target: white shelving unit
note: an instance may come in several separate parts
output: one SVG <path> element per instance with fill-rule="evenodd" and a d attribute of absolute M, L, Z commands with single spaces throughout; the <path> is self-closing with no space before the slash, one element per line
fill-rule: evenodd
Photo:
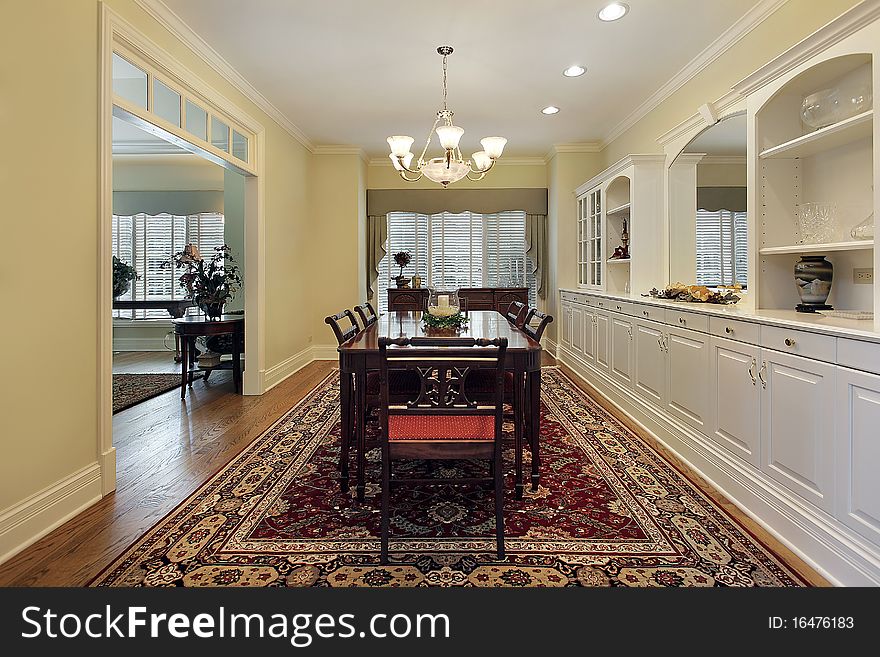
<path fill-rule="evenodd" d="M 873 109 L 865 112 L 770 148 L 763 151 L 758 155 L 761 159 L 784 158 L 799 158 L 812 156 L 850 143 L 871 136 L 873 131 Z"/>
<path fill-rule="evenodd" d="M 607 211 L 605 216 L 612 216 L 622 214 L 630 215 L 631 202 L 628 202 L 624 204 Z"/>
<path fill-rule="evenodd" d="M 806 244 L 776 247 L 765 247 L 760 249 L 759 253 L 762 255 L 782 255 L 805 254 L 819 254 L 833 252 L 869 250 L 873 250 L 874 244 L 874 240 L 860 240 L 856 241 L 816 244 Z"/>

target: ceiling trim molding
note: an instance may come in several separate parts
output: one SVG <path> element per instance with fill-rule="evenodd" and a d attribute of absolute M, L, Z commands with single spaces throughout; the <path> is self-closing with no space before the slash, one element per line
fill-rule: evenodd
<path fill-rule="evenodd" d="M 874 21 L 880 18 L 880 0 L 865 0 L 843 13 L 772 60 L 768 63 L 733 86 L 734 90 L 745 96 L 763 87 L 792 70 L 818 53 L 827 49 Z"/>
<path fill-rule="evenodd" d="M 363 150 L 360 146 L 340 145 L 327 144 L 323 145 L 319 144 L 312 147 L 312 152 L 317 155 L 357 155 L 361 157 L 366 157 Z"/>
<path fill-rule="evenodd" d="M 685 120 L 657 138 L 657 142 L 664 147 L 668 144 L 691 132 L 696 129 L 710 126 L 699 110 Z M 737 107 L 741 104 L 743 98 L 738 91 L 730 91 L 711 104 L 720 120 L 735 112 L 730 110 L 739 111 L 744 108 Z"/>
<path fill-rule="evenodd" d="M 311 152 L 314 152 L 314 145 L 308 136 L 251 84 L 211 46 L 161 0 L 135 0 L 135 3 L 198 56 L 218 74 L 263 111 L 290 135 Z"/>
<path fill-rule="evenodd" d="M 619 123 L 610 130 L 603 140 L 603 149 L 628 130 L 736 44 L 752 30 L 774 13 L 789 0 L 761 0 L 748 11 L 668 81 L 657 90 Z"/>
<path fill-rule="evenodd" d="M 590 140 L 592 141 L 563 143 L 555 144 L 549 149 L 543 159 L 548 163 L 558 154 L 563 153 L 596 153 L 601 152 L 605 145 L 601 140 Z"/>
<path fill-rule="evenodd" d="M 661 165 L 665 163 L 666 158 L 665 154 L 633 154 L 624 157 L 576 188 L 575 193 L 578 196 L 609 180 L 632 165 L 637 164 L 648 164 Z"/>
<path fill-rule="evenodd" d="M 711 155 L 707 155 L 701 160 L 701 164 L 714 165 L 746 165 L 747 161 L 747 156 L 725 155 L 719 155 L 715 156 Z"/>

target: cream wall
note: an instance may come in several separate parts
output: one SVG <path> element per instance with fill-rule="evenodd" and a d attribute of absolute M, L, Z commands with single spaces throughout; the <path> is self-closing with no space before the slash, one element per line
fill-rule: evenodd
<path fill-rule="evenodd" d="M 695 113 L 702 104 L 714 101 L 729 92 L 732 86 L 779 54 L 856 4 L 854 0 L 789 0 L 783 6 L 636 124 L 609 144 L 602 152 L 605 168 L 629 154 L 644 153 L 662 153 L 657 138 Z M 646 88 L 642 95 L 646 97 L 655 90 Z"/>
<path fill-rule="evenodd" d="M 99 3 L 95 0 L 30 0 L 2 3 L 0 23 L 16 26 L 0 39 L 0 120 L 16 128 L 5 133 L 7 151 L 16 153 L 14 167 L 5 164 L 0 176 L 6 216 L 28 219 L 3 222 L 6 255 L 0 261 L 0 276 L 8 306 L 20 317 L 36 318 L 25 329 L 5 323 L 3 341 L 16 347 L 6 355 L 6 369 L 14 374 L 0 382 L 3 458 L 0 462 L 0 517 L 32 497 L 98 462 L 97 411 L 97 332 L 98 230 Z M 310 221 L 308 191 L 311 153 L 130 0 L 108 0 L 107 5 L 265 127 L 266 305 L 266 365 L 270 368 L 306 348 L 312 327 L 310 307 L 314 294 L 314 224 Z M 16 545 L 0 532 L 0 556 Z M 46 314 L 46 293 L 52 293 L 52 314 Z M 41 531 L 39 517 L 28 527 L 31 532 Z M 46 181 L 51 179 L 53 194 L 46 194 Z M 52 44 L 51 48 L 34 47 L 40 43 Z"/>
<path fill-rule="evenodd" d="M 697 187 L 743 187 L 747 185 L 747 168 L 745 164 L 708 164 L 701 162 L 697 164 Z"/>

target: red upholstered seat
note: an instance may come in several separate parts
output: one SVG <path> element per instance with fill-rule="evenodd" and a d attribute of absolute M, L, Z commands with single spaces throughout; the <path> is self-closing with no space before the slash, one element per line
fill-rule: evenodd
<path fill-rule="evenodd" d="M 406 370 L 389 370 L 389 381 L 391 394 L 405 394 L 409 392 L 417 392 L 420 388 L 420 381 L 419 377 L 415 372 Z M 380 391 L 379 386 L 379 373 L 375 371 L 367 373 L 366 383 L 367 394 L 372 395 L 378 395 Z"/>
<path fill-rule="evenodd" d="M 490 416 L 466 415 L 390 415 L 388 419 L 389 425 L 389 441 L 429 441 L 433 440 L 444 441 L 494 441 L 494 417 Z"/>

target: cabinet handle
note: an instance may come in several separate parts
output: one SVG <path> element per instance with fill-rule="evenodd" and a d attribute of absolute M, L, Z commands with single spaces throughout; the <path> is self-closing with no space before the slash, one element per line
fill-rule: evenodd
<path fill-rule="evenodd" d="M 679 323 L 683 325 L 686 325 L 686 320 L 682 317 L 679 318 Z"/>
<path fill-rule="evenodd" d="M 616 307 L 619 312 L 621 310 L 621 306 L 619 305 L 616 306 Z"/>
<path fill-rule="evenodd" d="M 658 336 L 658 345 L 660 350 L 663 351 L 664 351 L 663 337 L 662 334 L 659 338 Z"/>
<path fill-rule="evenodd" d="M 728 334 L 733 334 L 734 330 L 731 327 L 727 326 L 729 327 L 725 327 L 725 332 Z"/>
<path fill-rule="evenodd" d="M 754 386 L 757 382 L 757 378 L 754 370 L 757 364 L 755 358 L 753 358 L 750 364 L 748 370 L 748 374 Z"/>
<path fill-rule="evenodd" d="M 646 311 L 641 311 L 643 312 L 643 316 L 648 317 L 649 315 L 648 311 L 644 310 Z"/>
<path fill-rule="evenodd" d="M 784 340 L 784 344 L 789 347 L 793 347 L 796 343 L 795 339 L 787 338 Z"/>
<path fill-rule="evenodd" d="M 766 389 L 767 382 L 764 374 L 766 370 L 766 362 L 762 362 L 761 367 L 758 373 L 758 377 L 762 384 L 762 388 Z"/>
<path fill-rule="evenodd" d="M 634 340 L 633 339 L 632 327 L 628 325 L 627 329 L 630 341 Z"/>

